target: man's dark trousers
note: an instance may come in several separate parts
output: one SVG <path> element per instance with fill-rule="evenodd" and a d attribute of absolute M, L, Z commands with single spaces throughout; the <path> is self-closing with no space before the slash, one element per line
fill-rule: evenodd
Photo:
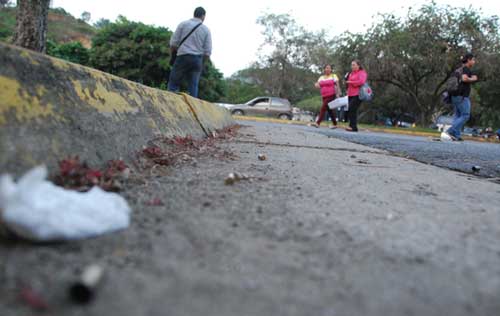
<path fill-rule="evenodd" d="M 203 55 L 191 55 L 187 54 L 185 55 L 181 55 L 177 57 L 171 71 L 168 84 L 168 90 L 174 92 L 179 92 L 180 86 L 183 80 L 188 79 L 188 91 L 190 95 L 194 97 L 198 97 L 198 87 L 203 65 Z"/>

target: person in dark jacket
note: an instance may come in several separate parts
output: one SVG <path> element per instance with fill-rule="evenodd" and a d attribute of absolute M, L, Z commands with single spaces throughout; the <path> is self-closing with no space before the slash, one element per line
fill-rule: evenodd
<path fill-rule="evenodd" d="M 474 55 L 471 52 L 462 57 L 462 77 L 460 78 L 460 82 L 458 92 L 451 96 L 451 100 L 454 110 L 454 117 L 452 125 L 445 133 L 454 141 L 462 141 L 461 134 L 463 128 L 470 117 L 471 109 L 470 95 L 471 91 L 471 85 L 478 80 L 478 77 L 472 73 L 472 68 L 476 62 Z"/>

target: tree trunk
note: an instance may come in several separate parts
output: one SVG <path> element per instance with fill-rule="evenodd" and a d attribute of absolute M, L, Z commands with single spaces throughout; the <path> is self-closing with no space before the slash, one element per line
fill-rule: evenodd
<path fill-rule="evenodd" d="M 422 127 L 426 127 L 428 125 L 428 121 L 426 113 L 424 113 L 423 110 L 420 114 L 420 119 L 419 117 L 418 124 Z"/>
<path fill-rule="evenodd" d="M 18 0 L 17 5 L 16 28 L 13 40 L 14 44 L 25 48 L 40 52 L 45 53 L 46 49 L 47 20 L 50 3 L 50 0 Z"/>

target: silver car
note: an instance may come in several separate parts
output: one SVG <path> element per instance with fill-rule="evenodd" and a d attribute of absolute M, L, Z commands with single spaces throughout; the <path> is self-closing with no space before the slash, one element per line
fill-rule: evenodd
<path fill-rule="evenodd" d="M 262 116 L 275 117 L 275 118 L 291 120 L 293 116 L 291 103 L 286 99 L 274 97 L 258 97 L 249 101 L 244 104 L 235 105 L 229 108 L 229 109 L 233 115 L 239 115 Z"/>

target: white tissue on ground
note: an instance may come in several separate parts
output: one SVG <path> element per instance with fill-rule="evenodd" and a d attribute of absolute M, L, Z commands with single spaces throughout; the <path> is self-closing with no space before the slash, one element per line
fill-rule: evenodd
<path fill-rule="evenodd" d="M 10 175 L 0 175 L 0 221 L 12 232 L 23 238 L 38 241 L 51 241 L 80 239 L 92 237 L 126 228 L 129 226 L 131 209 L 125 199 L 116 193 L 106 192 L 97 186 L 84 193 L 64 189 L 55 185 L 46 179 L 47 175 L 47 170 L 45 166 L 40 166 L 32 169 L 23 176 L 15 183 Z"/>

